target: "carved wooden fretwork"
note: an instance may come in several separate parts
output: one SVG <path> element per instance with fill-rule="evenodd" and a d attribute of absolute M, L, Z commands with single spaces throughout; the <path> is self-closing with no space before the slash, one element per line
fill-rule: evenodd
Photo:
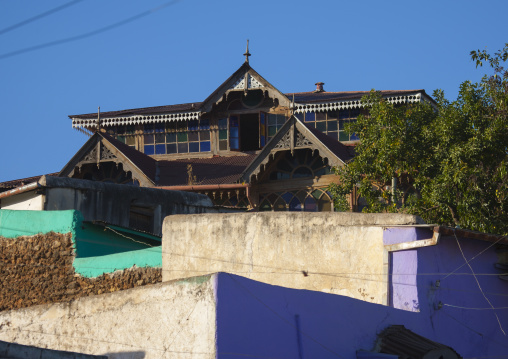
<path fill-rule="evenodd" d="M 107 148 L 103 145 L 101 145 L 101 155 L 100 159 L 103 160 L 107 160 L 116 159 L 116 156 Z"/>
<path fill-rule="evenodd" d="M 249 74 L 247 74 L 247 75 L 236 81 L 235 83 L 230 89 L 238 90 L 247 89 L 251 89 L 260 88 L 264 86 L 254 77 Z M 245 85 L 247 80 L 247 86 Z"/>
<path fill-rule="evenodd" d="M 290 148 L 291 144 L 291 139 L 290 132 L 287 132 L 282 138 L 275 146 L 274 148 L 277 149 L 285 149 Z"/>
<path fill-rule="evenodd" d="M 312 145 L 312 142 L 305 137 L 301 132 L 297 131 L 296 132 L 296 142 L 295 146 L 298 147 L 307 147 Z"/>
<path fill-rule="evenodd" d="M 97 147 L 94 147 L 92 151 L 91 151 L 84 157 L 82 161 L 85 162 L 92 162 L 96 160 L 97 156 Z"/>
<path fill-rule="evenodd" d="M 117 158 L 107 147 L 105 147 L 101 142 L 100 149 L 100 161 L 105 160 L 105 161 L 118 159 Z M 81 162 L 96 162 L 97 160 L 97 146 L 95 146 L 83 159 Z"/>

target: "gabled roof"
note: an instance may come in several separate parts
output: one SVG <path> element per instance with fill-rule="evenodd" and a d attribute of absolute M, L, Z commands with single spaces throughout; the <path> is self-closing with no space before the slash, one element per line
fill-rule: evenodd
<path fill-rule="evenodd" d="M 30 183 L 37 182 L 43 175 L 37 175 L 39 176 L 35 176 L 19 179 L 2 182 L 0 184 L 0 192 L 4 189 L 9 189 L 18 187 L 26 185 Z M 54 173 L 46 174 L 46 176 L 55 176 L 59 173 L 58 172 Z"/>
<path fill-rule="evenodd" d="M 284 94 L 291 100 L 294 98 L 295 103 L 329 102 L 330 101 L 342 101 L 349 100 L 360 99 L 364 96 L 369 94 L 371 91 L 354 91 L 332 92 L 322 91 L 324 92 L 311 92 L 289 93 Z M 418 89 L 416 90 L 385 90 L 377 91 L 384 97 L 401 96 L 405 96 L 413 94 L 415 95 L 419 93 L 425 93 L 424 89 Z"/>
<path fill-rule="evenodd" d="M 147 187 L 153 186 L 156 181 L 156 161 L 152 158 L 128 146 L 104 133 L 96 132 L 81 148 L 64 167 L 59 174 L 60 177 L 67 176 L 71 177 L 74 172 L 75 168 L 85 163 L 113 162 L 122 164 L 124 170 L 132 172 L 132 177 L 140 182 L 142 186 Z"/>
<path fill-rule="evenodd" d="M 230 91 L 242 91 L 254 89 L 260 89 L 268 92 L 270 96 L 278 99 L 281 105 L 289 106 L 290 101 L 284 94 L 277 89 L 260 75 L 250 66 L 248 62 L 244 62 L 237 71 L 236 71 L 211 94 L 204 100 L 200 109 L 203 112 L 209 112 L 214 104 L 218 103 L 223 97 L 226 94 Z"/>
<path fill-rule="evenodd" d="M 342 166 L 353 157 L 351 149 L 347 146 L 320 132 L 307 126 L 296 117 L 292 116 L 281 128 L 277 133 L 260 152 L 256 158 L 247 166 L 241 177 L 242 181 L 250 183 L 252 176 L 257 176 L 260 172 L 263 166 L 267 164 L 270 159 L 270 155 L 275 152 L 288 150 L 292 151 L 299 148 L 308 148 L 319 151 L 320 156 L 324 159 L 326 158 L 330 166 Z"/>

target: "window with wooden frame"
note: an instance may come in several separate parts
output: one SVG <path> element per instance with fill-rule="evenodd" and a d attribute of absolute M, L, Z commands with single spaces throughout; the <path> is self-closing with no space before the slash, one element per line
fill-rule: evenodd
<path fill-rule="evenodd" d="M 144 124 L 144 153 L 149 155 L 185 153 L 202 152 L 211 152 L 210 129 L 210 124 L 208 119 L 196 120 L 174 122 L 150 124 Z"/>

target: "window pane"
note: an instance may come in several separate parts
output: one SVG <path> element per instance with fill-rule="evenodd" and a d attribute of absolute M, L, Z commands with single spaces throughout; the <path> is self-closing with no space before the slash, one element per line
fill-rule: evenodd
<path fill-rule="evenodd" d="M 286 119 L 284 115 L 277 115 L 277 124 L 281 126 L 278 126 L 279 128 L 285 123 Z"/>
<path fill-rule="evenodd" d="M 302 205 L 300 201 L 295 197 L 289 204 L 289 211 L 301 211 L 302 209 Z"/>
<path fill-rule="evenodd" d="M 199 152 L 199 142 L 192 142 L 190 143 L 189 144 L 189 152 Z"/>
<path fill-rule="evenodd" d="M 169 122 L 171 123 L 166 123 L 166 131 L 169 132 L 176 132 L 177 126 L 176 127 L 176 122 Z"/>
<path fill-rule="evenodd" d="M 155 132 L 161 133 L 165 131 L 165 124 L 163 123 L 156 123 L 155 126 Z"/>
<path fill-rule="evenodd" d="M 302 113 L 295 114 L 295 118 L 296 116 L 300 121 L 304 121 L 304 115 L 303 113 Z"/>
<path fill-rule="evenodd" d="M 125 143 L 125 136 L 117 136 L 117 140 L 123 143 Z"/>
<path fill-rule="evenodd" d="M 167 144 L 166 149 L 167 147 L 167 152 L 168 154 L 177 153 L 177 147 L 176 143 L 172 143 L 174 144 Z"/>
<path fill-rule="evenodd" d="M 339 134 L 339 141 L 349 141 L 349 135 L 348 133 L 344 131 L 340 131 Z"/>
<path fill-rule="evenodd" d="M 144 142 L 146 145 L 151 144 L 155 143 L 154 142 L 154 135 L 144 135 Z"/>
<path fill-rule="evenodd" d="M 239 139 L 237 138 L 231 138 L 230 141 L 230 145 L 231 149 L 239 149 Z"/>
<path fill-rule="evenodd" d="M 308 211 L 313 212 L 317 211 L 317 205 L 315 199 L 309 196 L 309 197 L 306 198 L 304 208 L 305 208 L 304 210 L 308 212 Z"/>
<path fill-rule="evenodd" d="M 153 155 L 154 153 L 154 146 L 152 145 L 145 145 L 144 148 L 144 153 L 148 155 Z"/>
<path fill-rule="evenodd" d="M 223 129 L 221 130 L 219 130 L 219 139 L 222 140 L 227 140 L 228 136 L 227 135 L 227 130 Z"/>
<path fill-rule="evenodd" d="M 165 135 L 161 133 L 157 133 L 155 136 L 155 143 L 158 144 L 165 143 Z"/>
<path fill-rule="evenodd" d="M 270 137 L 275 135 L 277 131 L 277 128 L 274 126 L 269 126 L 268 129 L 268 136 L 270 136 Z"/>
<path fill-rule="evenodd" d="M 221 141 L 219 141 L 219 150 L 224 151 L 222 150 L 226 150 L 228 149 L 227 145 L 227 141 L 223 140 Z"/>
<path fill-rule="evenodd" d="M 211 148 L 210 141 L 203 141 L 205 142 L 200 142 L 200 151 L 203 152 L 207 152 L 211 151 Z"/>
<path fill-rule="evenodd" d="M 200 126 L 199 126 L 201 130 L 206 130 L 210 129 L 209 121 L 208 119 L 204 119 L 200 121 Z"/>
<path fill-rule="evenodd" d="M 316 115 L 316 121 L 325 121 L 326 119 L 326 113 L 324 112 L 317 112 Z"/>
<path fill-rule="evenodd" d="M 178 143 L 178 153 L 187 153 L 188 151 L 188 143 Z"/>
<path fill-rule="evenodd" d="M 210 139 L 210 131 L 201 131 L 199 135 L 200 140 L 202 141 L 206 140 L 204 141 L 209 141 Z"/>
<path fill-rule="evenodd" d="M 177 133 L 177 138 L 179 143 L 186 142 L 188 141 L 188 137 L 187 132 L 181 132 Z M 187 152 L 186 150 L 185 152 Z"/>
<path fill-rule="evenodd" d="M 327 122 L 327 131 L 336 131 L 338 129 L 338 125 L 336 120 L 331 120 Z"/>
<path fill-rule="evenodd" d="M 167 134 L 166 135 L 166 142 L 169 143 L 175 143 L 176 141 L 176 137 L 177 139 L 176 133 L 169 133 Z"/>
<path fill-rule="evenodd" d="M 268 114 L 268 123 L 269 127 L 271 125 L 276 125 L 277 123 L 277 116 L 274 114 Z"/>
<path fill-rule="evenodd" d="M 166 145 L 164 144 L 157 144 L 155 147 L 155 153 L 158 154 L 165 154 L 166 152 Z"/>
<path fill-rule="evenodd" d="M 135 145 L 135 137 L 133 136 L 130 136 L 126 137 L 126 144 L 131 145 L 131 146 Z"/>
<path fill-rule="evenodd" d="M 238 127 L 231 127 L 230 129 L 230 133 L 231 137 L 238 137 L 239 131 Z"/>
<path fill-rule="evenodd" d="M 221 119 L 220 118 L 218 122 L 219 128 L 220 129 L 227 129 L 227 119 L 225 118 Z"/>
<path fill-rule="evenodd" d="M 191 132 L 189 132 L 188 135 L 188 140 L 192 142 L 199 141 L 199 133 L 195 131 Z"/>
<path fill-rule="evenodd" d="M 305 122 L 310 122 L 315 121 L 315 113 L 311 112 L 307 112 L 309 113 L 305 113 Z"/>
<path fill-rule="evenodd" d="M 324 121 L 320 121 L 322 122 L 316 122 L 316 129 L 323 132 L 326 131 L 326 122 Z"/>
<path fill-rule="evenodd" d="M 197 120 L 191 120 L 190 122 L 189 120 L 188 129 L 191 131 L 195 131 L 199 129 L 199 121 Z"/>
<path fill-rule="evenodd" d="M 153 124 L 144 124 L 143 126 L 145 134 L 146 133 L 153 133 L 153 128 L 154 130 Z"/>
<path fill-rule="evenodd" d="M 349 118 L 349 110 L 340 110 L 339 113 L 339 119 L 345 119 Z"/>

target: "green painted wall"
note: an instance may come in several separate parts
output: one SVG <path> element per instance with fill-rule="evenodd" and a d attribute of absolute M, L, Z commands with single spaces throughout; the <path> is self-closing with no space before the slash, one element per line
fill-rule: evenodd
<path fill-rule="evenodd" d="M 20 236 L 26 236 L 49 232 L 66 233 L 72 232 L 74 235 L 74 229 L 82 222 L 83 218 L 80 212 L 75 210 L 57 211 L 33 211 L 11 210 L 0 209 L 0 236 L 8 238 L 14 238 Z"/>
<path fill-rule="evenodd" d="M 142 242 L 147 236 L 131 233 L 120 235 L 102 226 L 89 223 L 83 223 L 83 218 L 80 212 L 75 210 L 57 211 L 34 211 L 0 210 L 0 236 L 11 238 L 47 233 L 51 231 L 64 234 L 71 233 L 75 249 L 75 259 L 73 264 L 76 272 L 86 277 L 94 277 L 117 270 L 127 269 L 135 265 L 139 267 L 162 267 L 161 247 L 152 247 Z M 160 237 L 150 236 L 154 240 L 160 240 Z"/>

